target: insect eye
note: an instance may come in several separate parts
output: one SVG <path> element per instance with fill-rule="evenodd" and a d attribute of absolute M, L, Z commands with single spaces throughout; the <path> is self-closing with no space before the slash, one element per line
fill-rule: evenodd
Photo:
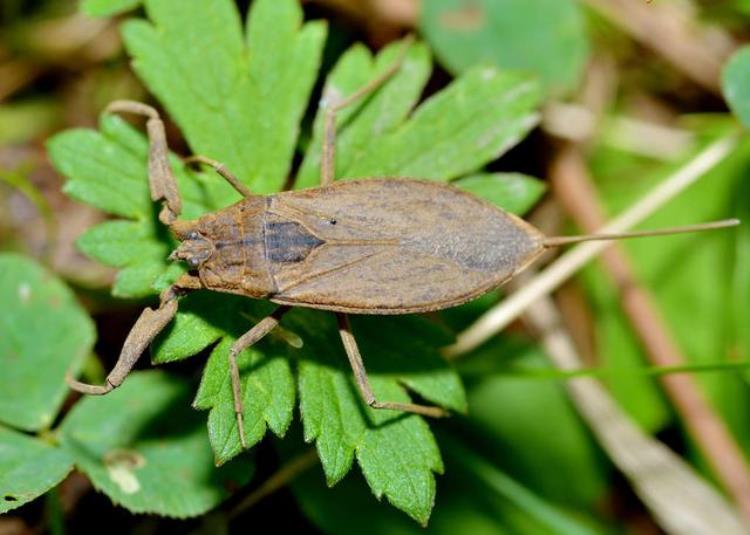
<path fill-rule="evenodd" d="M 188 234 L 188 239 L 193 240 L 195 240 L 199 238 L 198 232 L 192 231 Z"/>
<path fill-rule="evenodd" d="M 188 260 L 188 262 L 191 266 L 196 267 L 199 265 L 199 261 L 198 258 L 193 257 Z"/>
<path fill-rule="evenodd" d="M 330 219 L 329 222 L 330 225 L 335 225 L 337 224 L 337 220 L 335 219 Z"/>

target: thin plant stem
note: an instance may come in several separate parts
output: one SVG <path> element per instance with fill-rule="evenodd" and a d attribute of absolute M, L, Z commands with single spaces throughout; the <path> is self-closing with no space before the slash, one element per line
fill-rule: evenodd
<path fill-rule="evenodd" d="M 281 489 L 301 474 L 316 465 L 318 461 L 317 451 L 313 448 L 293 458 L 280 467 L 278 471 L 273 474 L 267 479 L 256 489 L 240 502 L 236 507 L 232 509 L 229 516 L 233 518 L 250 508 L 265 498 Z"/>

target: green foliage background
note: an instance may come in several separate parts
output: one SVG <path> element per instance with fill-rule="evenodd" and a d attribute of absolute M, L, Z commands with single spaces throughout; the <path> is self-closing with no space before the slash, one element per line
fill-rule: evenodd
<path fill-rule="evenodd" d="M 50 271 L 20 254 L 1 253 L 0 260 L 0 333 L 0 384 L 0 513 L 11 511 L 51 490 L 75 469 L 84 473 L 98 491 L 129 511 L 178 518 L 197 517 L 215 508 L 224 524 L 236 490 L 257 484 L 256 446 L 266 437 L 284 464 L 314 446 L 319 464 L 292 482 L 292 492 L 304 515 L 324 533 L 422 533 L 426 524 L 433 533 L 615 533 L 618 524 L 602 507 L 612 489 L 613 467 L 581 421 L 537 342 L 525 333 L 502 334 L 452 366 L 439 351 L 500 297 L 497 292 L 433 317 L 356 317 L 353 324 L 377 397 L 401 402 L 420 397 L 452 411 L 450 422 L 429 422 L 418 416 L 369 409 L 359 397 L 331 314 L 295 309 L 269 337 L 240 356 L 247 441 L 252 451 L 240 452 L 226 358 L 231 344 L 272 309 L 268 303 L 201 291 L 182 298 L 177 317 L 153 345 L 152 362 L 161 365 L 207 354 L 199 382 L 162 370 L 136 371 L 117 392 L 64 407 L 66 371 L 81 372 L 87 380 L 101 380 L 94 356 L 94 325 L 72 291 Z M 539 125 L 542 106 L 572 93 L 580 84 L 601 22 L 574 0 L 478 1 L 472 9 L 455 0 L 425 1 L 418 21 L 420 37 L 408 47 L 402 66 L 376 93 L 339 113 L 336 168 L 338 180 L 394 175 L 450 182 L 515 214 L 525 214 L 545 193 L 544 181 L 507 169 L 536 156 L 521 152 L 494 164 Z M 319 181 L 323 115 L 314 99 L 349 95 L 391 66 L 406 44 L 395 40 L 376 53 L 359 43 L 343 48 L 324 20 L 306 20 L 297 0 L 254 0 L 245 21 L 232 0 L 82 0 L 81 11 L 93 17 L 125 16 L 119 29 L 134 72 L 185 140 L 185 151 L 221 161 L 258 195 L 286 187 L 315 187 Z M 648 285 L 692 366 L 734 365 L 741 371 L 698 375 L 702 390 L 746 453 L 750 447 L 748 374 L 740 367 L 749 360 L 750 236 L 744 225 L 737 231 L 627 243 L 640 278 Z M 112 296 L 150 303 L 185 270 L 165 259 L 177 243 L 159 223 L 147 189 L 147 143 L 139 121 L 103 114 L 96 128 L 67 129 L 46 142 L 51 163 L 65 178 L 65 194 L 110 216 L 78 237 L 77 245 L 86 256 L 117 269 Z M 582 287 L 591 303 L 604 380 L 616 399 L 647 433 L 677 432 L 688 457 L 708 480 L 713 476 L 645 366 L 643 351 L 620 310 L 619 292 L 595 265 L 583 272 Z M 609 142 L 606 131 L 588 146 L 588 159 L 609 213 L 617 213 L 692 157 L 704 145 L 737 128 L 729 114 L 686 118 L 680 126 L 692 141 L 670 161 L 635 155 Z M 643 225 L 657 227 L 749 214 L 747 177 L 750 146 L 743 140 L 731 156 L 697 185 Z M 183 218 L 192 219 L 236 202 L 239 195 L 214 173 L 189 170 L 175 153 L 170 158 L 184 202 Z M 750 125 L 750 53 L 743 47 L 726 63 L 721 80 L 726 101 L 741 124 Z M 438 65 L 455 78 L 438 84 Z"/>

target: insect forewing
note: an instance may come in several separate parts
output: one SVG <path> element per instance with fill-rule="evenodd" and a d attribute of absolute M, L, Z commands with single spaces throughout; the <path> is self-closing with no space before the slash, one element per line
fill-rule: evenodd
<path fill-rule="evenodd" d="M 501 284 L 535 258 L 542 250 L 543 235 L 524 221 L 453 187 L 434 182 L 394 179 L 371 179 L 339 182 L 329 187 L 281 193 L 270 198 L 267 216 L 274 220 L 274 228 L 284 229 L 284 237 L 277 240 L 278 247 L 293 248 L 298 253 L 291 255 L 268 251 L 272 273 L 278 291 L 272 299 L 277 302 L 353 313 L 388 314 L 429 311 L 453 306 L 469 300 Z"/>

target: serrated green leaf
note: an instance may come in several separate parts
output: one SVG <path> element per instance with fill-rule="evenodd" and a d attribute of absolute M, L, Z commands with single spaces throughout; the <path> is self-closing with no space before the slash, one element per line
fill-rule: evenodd
<path fill-rule="evenodd" d="M 327 315 L 299 311 L 289 315 L 284 325 L 302 337 L 304 345 L 300 350 L 299 379 L 300 401 L 306 441 L 315 441 L 329 485 L 336 483 L 348 472 L 355 456 L 369 485 L 377 497 L 384 496 L 393 504 L 420 522 L 426 522 L 433 505 L 435 493 L 434 472 L 442 472 L 442 463 L 435 441 L 425 421 L 416 415 L 371 409 L 364 404 L 357 390 L 332 318 Z M 437 355 L 437 348 L 422 341 L 422 348 L 414 345 L 404 347 L 396 362 L 386 339 L 392 339 L 394 345 L 410 338 L 384 336 L 397 321 L 403 321 L 407 331 L 410 317 L 397 318 L 356 318 L 353 325 L 376 397 L 381 400 L 408 402 L 410 398 L 400 383 L 407 383 L 426 399 L 461 410 L 465 403 L 463 391 L 454 374 Z"/>
<path fill-rule="evenodd" d="M 122 267 L 135 263 L 143 263 L 145 259 L 163 260 L 168 253 L 167 245 L 153 239 L 155 233 L 153 226 L 144 221 L 133 221 L 117 220 L 103 223 L 89 229 L 77 240 L 77 245 L 84 254 L 101 262 L 116 267 Z"/>
<path fill-rule="evenodd" d="M 351 166 L 368 151 L 371 140 L 390 133 L 404 121 L 411 110 L 416 104 L 430 74 L 431 66 L 429 52 L 425 45 L 418 43 L 410 46 L 398 71 L 371 96 L 340 111 L 337 115 L 336 166 L 335 177 L 347 177 Z M 323 97 L 332 101 L 352 94 L 390 67 L 404 52 L 405 40 L 388 45 L 374 60 L 371 54 L 363 45 L 354 45 L 342 56 L 327 79 Z M 297 176 L 295 187 L 313 187 L 320 183 L 320 167 L 323 138 L 323 114 L 321 109 L 316 116 L 313 138 Z"/>
<path fill-rule="evenodd" d="M 69 196 L 113 214 L 131 218 L 146 218 L 151 212 L 152 208 L 148 190 L 148 180 L 144 181 L 145 165 L 141 154 L 134 154 L 131 148 L 112 136 L 85 129 L 68 130 L 53 137 L 47 144 L 48 152 L 53 163 L 62 174 L 69 178 L 63 189 Z"/>
<path fill-rule="evenodd" d="M 442 64 L 453 73 L 462 73 L 480 63 L 491 63 L 500 68 L 517 70 L 538 75 L 549 93 L 558 94 L 574 89 L 580 79 L 588 57 L 588 42 L 584 17 L 580 7 L 574 0 L 538 0 L 532 3 L 525 0 L 478 0 L 466 3 L 460 0 L 431 0 L 424 3 L 419 24 L 420 28 L 432 46 Z"/>
<path fill-rule="evenodd" d="M 465 444 L 462 449 L 448 448 L 446 455 L 446 475 L 441 478 L 435 509 L 426 530 L 382 504 L 374 501 L 360 477 L 351 475 L 331 489 L 326 489 L 321 475 L 314 469 L 293 480 L 291 488 L 305 515 L 323 532 L 332 535 L 343 535 L 355 532 L 364 535 L 416 535 L 426 533 L 438 535 L 452 535 L 458 533 L 485 535 L 511 534 L 518 535 L 536 535 L 540 533 L 588 533 L 594 531 L 588 518 L 576 518 L 516 480 L 473 452 L 465 454 Z M 467 467 L 466 456 L 471 456 L 471 467 Z M 285 451 L 287 457 L 292 455 Z"/>
<path fill-rule="evenodd" d="M 80 9 L 84 13 L 92 17 L 108 17 L 123 13 L 133 9 L 137 7 L 141 4 L 142 0 L 82 0 Z"/>
<path fill-rule="evenodd" d="M 283 436 L 292 420 L 295 403 L 295 391 L 294 380 L 286 355 L 250 349 L 239 355 L 238 364 L 243 382 L 243 411 L 246 442 L 250 446 L 262 440 L 268 427 L 278 436 Z M 234 410 L 228 360 L 229 348 L 237 338 L 227 336 L 214 349 L 205 368 L 200 388 L 194 403 L 196 408 L 211 409 L 208 422 L 209 432 L 217 464 L 223 463 L 241 452 L 236 417 Z"/>
<path fill-rule="evenodd" d="M 540 99 L 539 87 L 535 81 L 522 76 L 498 71 L 490 67 L 477 67 L 464 74 L 442 91 L 427 99 L 414 113 L 409 121 L 391 133 L 372 140 L 366 153 L 356 160 L 348 170 L 346 178 L 358 178 L 372 176 L 401 176 L 437 180 L 449 180 L 470 172 L 495 159 L 520 141 L 537 122 L 538 117 L 535 111 Z"/>
<path fill-rule="evenodd" d="M 231 491 L 245 484 L 250 478 L 253 466 L 247 457 L 218 469 L 214 468 L 210 445 L 205 435 L 202 418 L 189 408 L 190 385 L 181 380 L 156 371 L 133 373 L 121 387 L 107 396 L 84 398 L 67 416 L 60 429 L 62 446 L 74 457 L 76 465 L 91 479 L 95 487 L 132 512 L 151 513 L 180 518 L 199 515 L 214 507 L 230 495 Z"/>
<path fill-rule="evenodd" d="M 73 459 L 67 452 L 60 448 L 49 445 L 38 440 L 14 431 L 0 427 L 0 514 L 19 507 L 41 495 L 62 481 L 73 468 Z"/>
<path fill-rule="evenodd" d="M 93 323 L 69 289 L 60 281 L 34 261 L 18 254 L 0 254 L 0 326 L 0 389 L 0 421 L 25 430 L 38 430 L 51 425 L 68 391 L 64 378 L 67 371 L 76 372 L 92 348 L 95 336 Z"/>
<path fill-rule="evenodd" d="M 157 292 L 154 287 L 155 282 L 164 272 L 166 268 L 166 264 L 164 260 L 154 261 L 150 261 L 146 260 L 121 269 L 117 274 L 112 289 L 112 295 L 121 298 L 133 298 L 146 297 Z"/>
<path fill-rule="evenodd" d="M 518 215 L 523 214 L 533 207 L 546 190 L 545 184 L 538 179 L 519 173 L 483 173 L 465 177 L 453 183 L 460 188 L 488 201 L 505 210 Z"/>
<path fill-rule="evenodd" d="M 175 318 L 154 342 L 153 349 L 152 362 L 156 364 L 170 362 L 183 359 L 195 355 L 225 334 L 227 316 L 237 312 L 237 298 L 229 296 L 226 300 L 221 296 L 217 296 L 208 292 L 195 292 L 180 300 L 178 312 Z M 220 306 L 217 301 L 223 301 Z"/>
<path fill-rule="evenodd" d="M 50 139 L 48 149 L 53 164 L 68 178 L 64 190 L 72 197 L 114 214 L 132 218 L 132 221 L 111 221 L 92 228 L 79 238 L 78 245 L 84 253 L 108 265 L 123 268 L 118 274 L 112 292 L 117 297 L 142 297 L 156 293 L 155 282 L 167 269 L 166 257 L 173 243 L 166 230 L 158 223 L 148 189 L 147 160 L 148 145 L 143 135 L 116 116 L 102 116 L 99 132 L 81 129 L 64 132 Z M 214 176 L 189 172 L 173 154 L 171 161 L 183 200 L 183 212 L 186 218 L 194 218 L 219 205 L 223 199 L 219 188 L 222 182 Z"/>
<path fill-rule="evenodd" d="M 499 156 L 519 141 L 537 121 L 536 108 L 540 97 L 538 85 L 525 77 L 497 71 L 488 67 L 473 69 L 421 105 L 407 121 L 406 116 L 425 84 L 430 63 L 426 50 L 420 45 L 412 45 L 400 71 L 363 104 L 342 110 L 337 117 L 336 177 L 344 179 L 386 176 L 449 180 L 475 170 Z M 386 69 L 403 50 L 403 42 L 392 44 L 377 56 L 374 66 L 368 53 L 355 46 L 344 55 L 327 79 L 325 94 L 333 100 L 350 95 Z M 321 109 L 316 117 L 314 137 L 298 176 L 297 187 L 316 186 L 319 175 L 323 114 Z"/>
<path fill-rule="evenodd" d="M 286 179 L 298 134 L 299 122 L 306 107 L 319 64 L 326 28 L 319 22 L 302 24 L 302 11 L 295 0 L 259 0 L 254 2 L 248 20 L 247 43 L 244 42 L 239 16 L 233 2 L 226 0 L 146 0 L 145 5 L 152 23 L 140 20 L 128 22 L 122 29 L 127 49 L 134 58 L 134 68 L 178 124 L 194 152 L 207 155 L 222 162 L 254 191 L 264 193 L 278 190 Z"/>
<path fill-rule="evenodd" d="M 724 67 L 722 71 L 722 89 L 724 96 L 733 112 L 746 128 L 750 128 L 750 46 L 744 46 L 734 53 Z"/>
<path fill-rule="evenodd" d="M 241 452 L 234 408 L 228 364 L 228 352 L 232 343 L 272 310 L 267 304 L 241 297 L 197 291 L 181 300 L 180 309 L 174 321 L 155 342 L 153 361 L 159 363 L 183 359 L 197 353 L 218 340 L 205 368 L 194 406 L 205 410 L 209 409 L 208 432 L 217 465 L 224 463 Z M 240 354 L 238 360 L 242 385 L 246 443 L 251 446 L 260 441 L 268 428 L 282 437 L 292 419 L 295 400 L 294 380 L 286 355 L 269 341 L 279 337 L 279 330 L 271 332 L 268 339 Z"/>
<path fill-rule="evenodd" d="M 439 353 L 438 348 L 454 343 L 453 336 L 435 324 L 419 316 L 382 317 L 378 318 L 357 316 L 352 319 L 352 326 L 362 351 L 374 355 L 368 369 L 374 374 L 395 379 L 426 399 L 457 412 L 466 412 L 467 404 L 464 389 L 455 371 L 447 365 Z"/>

